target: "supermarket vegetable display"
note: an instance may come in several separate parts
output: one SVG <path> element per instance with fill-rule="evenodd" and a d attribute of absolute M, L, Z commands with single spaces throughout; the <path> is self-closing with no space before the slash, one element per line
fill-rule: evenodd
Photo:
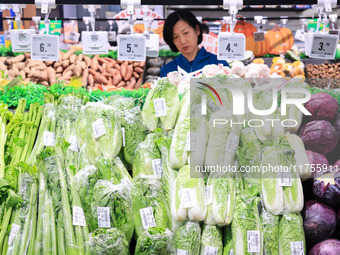
<path fill-rule="evenodd" d="M 336 91 L 321 91 L 308 87 L 308 83 L 301 80 L 290 80 L 286 86 L 306 88 L 314 94 L 311 105 L 304 104 L 313 113 L 311 118 L 299 116 L 294 108 L 289 110 L 290 118 L 296 118 L 299 128 L 287 130 L 263 127 L 259 128 L 238 126 L 231 128 L 226 127 L 213 129 L 212 118 L 216 118 L 232 105 L 232 95 L 220 93 L 223 103 L 222 110 L 214 112 L 216 106 L 212 100 L 208 105 L 207 116 L 198 118 L 191 122 L 190 113 L 200 111 L 196 104 L 201 104 L 194 96 L 193 105 L 189 97 L 196 95 L 189 89 L 189 83 L 181 83 L 181 89 L 166 78 L 157 81 L 151 90 L 141 89 L 133 91 L 123 90 L 116 93 L 107 91 L 88 91 L 55 84 L 48 89 L 35 85 L 5 86 L 0 98 L 3 102 L 0 106 L 0 254 L 193 254 L 308 254 L 321 254 L 324 249 L 331 250 L 339 244 L 335 237 L 339 204 L 339 174 L 330 167 L 337 164 L 328 157 L 337 147 L 338 134 L 335 127 L 339 95 Z M 234 166 L 238 169 L 242 166 L 280 166 L 322 164 L 323 173 L 315 177 L 313 170 L 302 168 L 300 173 L 291 172 L 289 184 L 282 184 L 282 176 L 257 176 L 250 173 L 222 174 L 204 172 L 194 177 L 189 163 L 198 162 L 205 164 L 213 159 Z M 219 68 L 207 66 L 203 72 L 203 77 L 215 77 L 221 82 L 232 83 L 244 89 L 253 89 L 254 105 L 263 109 L 270 107 L 271 94 L 259 88 L 264 85 L 267 90 L 275 83 L 255 85 L 252 81 L 240 80 L 229 74 L 222 74 Z M 40 102 L 20 100 L 13 114 L 6 104 L 11 102 L 9 93 L 26 89 L 31 96 L 35 88 L 41 95 Z M 204 132 L 204 155 L 199 156 L 198 152 L 188 144 L 188 133 Z M 314 193 L 316 201 L 303 200 L 311 194 L 304 193 L 305 183 L 313 183 L 309 193 Z M 329 137 L 323 133 L 325 126 L 329 132 Z M 280 117 L 278 108 L 273 116 Z M 215 155 L 222 150 L 224 155 Z M 332 103 L 320 103 L 324 100 Z"/>

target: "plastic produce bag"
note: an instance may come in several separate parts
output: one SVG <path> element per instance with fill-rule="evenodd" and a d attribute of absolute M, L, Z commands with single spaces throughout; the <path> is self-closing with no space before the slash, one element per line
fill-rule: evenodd
<path fill-rule="evenodd" d="M 197 222 L 191 221 L 181 223 L 175 230 L 174 233 L 173 243 L 173 247 L 175 254 L 185 254 L 192 255 L 196 255 L 200 254 L 201 236 L 201 230 L 200 226 Z"/>
<path fill-rule="evenodd" d="M 204 225 L 201 240 L 201 255 L 207 255 L 211 254 L 222 255 L 223 251 L 222 233 L 220 229 L 213 225 Z"/>

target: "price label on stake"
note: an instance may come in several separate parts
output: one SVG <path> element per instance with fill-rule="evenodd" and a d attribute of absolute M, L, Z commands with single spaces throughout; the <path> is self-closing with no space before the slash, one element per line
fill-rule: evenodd
<path fill-rule="evenodd" d="M 155 117 L 162 117 L 167 115 L 167 109 L 166 105 L 165 98 L 158 98 L 153 100 L 154 102 Z"/>
<path fill-rule="evenodd" d="M 119 35 L 117 44 L 118 44 L 117 58 L 120 60 L 135 61 L 144 61 L 146 56 L 146 38 L 142 35 Z"/>
<path fill-rule="evenodd" d="M 12 47 L 12 51 L 15 52 L 30 52 L 31 50 L 31 35 L 35 33 L 35 30 L 33 29 L 27 29 L 23 30 L 10 30 L 10 35 Z"/>
<path fill-rule="evenodd" d="M 255 32 L 253 33 L 254 37 L 254 41 L 256 42 L 260 41 L 264 41 L 265 40 L 265 36 L 264 32 Z"/>
<path fill-rule="evenodd" d="M 82 208 L 77 206 L 73 206 L 73 225 L 82 226 L 86 226 L 85 218 L 83 209 Z"/>
<path fill-rule="evenodd" d="M 314 33 L 312 40 L 310 56 L 311 58 L 330 59 L 334 59 L 335 57 L 338 39 L 339 39 L 337 35 L 324 34 L 318 33 Z"/>
<path fill-rule="evenodd" d="M 145 35 L 146 39 L 146 56 L 151 57 L 158 57 L 159 49 L 159 35 L 157 34 L 148 34 L 150 35 Z"/>
<path fill-rule="evenodd" d="M 178 194 L 180 199 L 180 207 L 183 208 L 190 208 L 195 206 L 198 204 L 197 202 L 195 189 L 187 188 L 182 189 L 178 190 Z"/>
<path fill-rule="evenodd" d="M 218 253 L 218 249 L 217 247 L 209 246 L 205 246 L 204 251 L 204 255 L 217 255 Z"/>
<path fill-rule="evenodd" d="M 83 54 L 89 55 L 98 54 L 108 54 L 108 36 L 107 32 L 103 31 L 96 32 L 92 31 L 92 32 L 87 31 L 83 31 L 82 34 L 83 50 Z"/>
<path fill-rule="evenodd" d="M 163 172 L 162 161 L 161 159 L 155 159 L 150 162 L 152 162 L 152 166 L 153 170 L 155 176 L 160 177 L 161 177 Z"/>
<path fill-rule="evenodd" d="M 32 34 L 31 37 L 31 58 L 32 60 L 53 61 L 58 61 L 59 59 L 59 36 L 55 35 L 40 35 Z"/>
<path fill-rule="evenodd" d="M 291 242 L 291 255 L 304 255 L 304 248 L 303 241 L 299 241 L 295 242 Z"/>
<path fill-rule="evenodd" d="M 99 137 L 106 134 L 105 125 L 104 127 L 103 120 L 101 119 L 99 119 L 92 123 L 92 125 L 94 137 L 95 138 L 97 139 Z"/>
<path fill-rule="evenodd" d="M 218 36 L 218 45 L 217 56 L 219 60 L 243 60 L 245 57 L 245 36 L 242 34 L 233 34 L 225 32 L 220 32 Z"/>
<path fill-rule="evenodd" d="M 14 223 L 12 223 L 11 229 L 8 240 L 8 245 L 12 245 L 11 244 L 16 236 L 18 232 L 21 227 L 21 226 Z"/>
<path fill-rule="evenodd" d="M 73 135 L 70 135 L 69 139 L 69 143 L 70 143 L 69 149 L 73 151 L 78 152 L 78 148 L 77 137 Z"/>

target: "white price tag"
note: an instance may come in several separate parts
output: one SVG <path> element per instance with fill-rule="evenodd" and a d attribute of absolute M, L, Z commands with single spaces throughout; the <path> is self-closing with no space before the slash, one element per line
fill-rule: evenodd
<path fill-rule="evenodd" d="M 238 34 L 233 34 L 225 32 L 220 32 L 218 36 L 218 45 L 217 56 L 219 60 L 243 60 L 245 57 L 245 35 L 237 33 Z"/>
<path fill-rule="evenodd" d="M 94 31 L 91 32 L 87 31 L 83 31 L 82 34 L 83 50 L 83 54 L 87 55 L 100 54 L 108 54 L 108 36 L 107 32 L 103 31 L 94 32 Z"/>
<path fill-rule="evenodd" d="M 31 58 L 32 60 L 53 61 L 58 61 L 59 59 L 59 36 L 55 35 L 42 35 L 32 34 L 31 37 Z"/>
<path fill-rule="evenodd" d="M 152 160 L 152 165 L 153 171 L 155 176 L 160 177 L 162 176 L 163 172 L 162 160 L 160 159 L 156 159 Z"/>
<path fill-rule="evenodd" d="M 190 208 L 195 206 L 198 204 L 197 201 L 195 194 L 196 194 L 195 189 L 189 188 L 186 188 L 178 190 L 178 194 L 180 199 L 181 204 L 180 205 L 181 208 Z"/>
<path fill-rule="evenodd" d="M 118 43 L 118 52 L 117 50 L 118 55 L 117 56 L 118 60 L 139 61 L 144 61 L 146 56 L 146 38 L 142 35 L 119 35 L 117 45 Z"/>
<path fill-rule="evenodd" d="M 281 172 L 281 176 L 279 180 L 279 186 L 292 186 L 292 182 L 291 173 L 289 172 Z"/>
<path fill-rule="evenodd" d="M 239 137 L 233 133 L 230 133 L 227 140 L 225 151 L 230 153 L 233 154 L 235 153 L 239 143 Z"/>
<path fill-rule="evenodd" d="M 204 255 L 217 255 L 218 253 L 218 249 L 217 247 L 209 246 L 205 246 L 204 251 Z"/>
<path fill-rule="evenodd" d="M 14 30 L 16 29 L 12 30 L 10 30 L 10 35 L 12 47 L 12 51 L 15 52 L 30 52 L 31 50 L 31 35 L 35 33 L 35 31 L 36 30 L 32 29 Z"/>
<path fill-rule="evenodd" d="M 229 255 L 234 255 L 234 250 L 232 248 L 229 253 Z"/>
<path fill-rule="evenodd" d="M 253 33 L 254 37 L 254 41 L 256 42 L 260 41 L 264 41 L 265 40 L 265 36 L 264 32 L 255 32 Z"/>
<path fill-rule="evenodd" d="M 260 251 L 260 231 L 256 230 L 251 230 L 253 231 L 247 231 L 247 242 L 248 252 L 251 253 L 259 253 Z"/>
<path fill-rule="evenodd" d="M 45 131 L 43 134 L 44 146 L 46 146 L 51 147 L 55 145 L 55 134 L 53 132 Z"/>
<path fill-rule="evenodd" d="M 79 42 L 80 35 L 81 34 L 73 31 L 72 31 L 68 37 L 66 39 L 76 43 Z"/>
<path fill-rule="evenodd" d="M 303 241 L 299 241 L 295 242 L 291 242 L 291 255 L 304 255 L 304 246 Z"/>
<path fill-rule="evenodd" d="M 145 229 L 147 229 L 151 227 L 156 227 L 156 225 L 153 213 L 152 207 L 146 207 L 148 208 L 139 209 L 143 227 Z"/>
<path fill-rule="evenodd" d="M 11 244 L 16 236 L 18 232 L 21 227 L 21 226 L 14 223 L 12 223 L 12 225 L 8 240 L 8 245 L 12 245 Z"/>
<path fill-rule="evenodd" d="M 160 117 L 167 116 L 167 107 L 165 101 L 165 99 L 163 98 L 158 98 L 153 100 L 154 102 L 155 117 Z"/>
<path fill-rule="evenodd" d="M 305 32 L 301 29 L 297 29 L 294 37 L 295 37 L 296 40 L 299 40 L 303 42 L 305 41 Z"/>
<path fill-rule="evenodd" d="M 159 49 L 159 35 L 157 34 L 147 34 L 149 35 L 145 35 L 146 39 L 146 56 L 151 57 L 158 57 Z"/>
<path fill-rule="evenodd" d="M 335 57 L 338 39 L 338 35 L 333 35 L 321 33 L 314 33 L 312 40 L 310 56 L 311 58 L 330 59 L 334 59 Z"/>
<path fill-rule="evenodd" d="M 101 119 L 100 119 L 96 120 L 96 121 L 92 123 L 93 133 L 95 138 L 97 138 L 101 136 L 106 134 L 105 125 L 104 127 L 103 120 Z"/>
<path fill-rule="evenodd" d="M 205 190 L 205 194 L 206 204 L 207 205 L 211 204 L 213 201 L 213 185 L 208 185 Z"/>
<path fill-rule="evenodd" d="M 111 227 L 110 220 L 110 208 L 108 207 L 97 207 L 98 221 L 98 227 L 109 228 Z"/>
<path fill-rule="evenodd" d="M 120 130 L 122 130 L 122 138 L 123 142 L 122 140 L 122 146 L 125 147 L 126 146 L 125 141 L 125 128 L 124 127 Z"/>
<path fill-rule="evenodd" d="M 83 209 L 82 208 L 77 206 L 73 206 L 73 225 L 80 226 L 86 226 L 85 218 Z"/>
<path fill-rule="evenodd" d="M 73 151 L 78 152 L 78 146 L 77 137 L 73 135 L 70 135 L 69 139 L 69 143 L 70 143 L 69 149 Z"/>
<path fill-rule="evenodd" d="M 188 250 L 177 249 L 176 254 L 177 255 L 189 255 Z"/>

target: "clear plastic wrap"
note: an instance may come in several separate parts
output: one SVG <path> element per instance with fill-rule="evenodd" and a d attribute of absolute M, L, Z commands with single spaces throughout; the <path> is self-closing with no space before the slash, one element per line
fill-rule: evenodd
<path fill-rule="evenodd" d="M 90 250 L 89 255 L 111 255 L 115 254 L 120 255 L 129 255 L 129 244 L 125 236 L 119 229 L 115 228 L 111 228 L 107 229 L 99 229 L 89 234 L 89 244 Z"/>
<path fill-rule="evenodd" d="M 233 216 L 235 204 L 236 189 L 235 180 L 232 178 L 225 175 L 216 175 L 211 174 L 208 179 L 207 184 L 206 192 L 207 214 L 205 220 L 205 224 L 216 224 L 219 226 L 223 226 L 228 225 L 231 223 Z"/>
<path fill-rule="evenodd" d="M 207 209 L 205 195 L 205 184 L 203 178 L 191 178 L 190 173 L 190 165 L 185 165 L 179 170 L 173 189 L 171 201 L 171 213 L 174 221 L 178 222 L 187 220 L 202 221 L 206 218 Z"/>
<path fill-rule="evenodd" d="M 278 255 L 279 253 L 279 216 L 271 214 L 264 209 L 266 208 L 262 208 L 261 214 L 260 219 L 261 217 L 261 221 L 263 233 L 263 248 L 264 254 L 269 255 Z"/>
<path fill-rule="evenodd" d="M 145 229 L 152 227 L 169 228 L 171 224 L 171 219 L 168 206 L 166 202 L 165 196 L 160 179 L 154 176 L 148 176 L 138 175 L 133 179 L 131 191 L 134 214 L 135 229 L 138 237 Z"/>
<path fill-rule="evenodd" d="M 171 250 L 172 248 L 171 244 L 172 240 L 172 233 L 170 230 L 163 228 L 155 227 L 153 227 L 146 230 L 138 237 L 134 255 L 151 255 L 155 254 L 162 255 L 166 255 L 171 254 Z"/>
<path fill-rule="evenodd" d="M 200 254 L 201 236 L 201 229 L 199 223 L 194 221 L 188 221 L 182 223 L 176 227 L 174 231 L 173 246 L 173 254 L 179 254 L 196 255 Z"/>
<path fill-rule="evenodd" d="M 200 254 L 203 255 L 208 255 L 213 254 L 218 255 L 222 255 L 223 251 L 222 231 L 217 227 L 213 225 L 204 225 L 201 240 L 201 250 Z"/>
<path fill-rule="evenodd" d="M 90 231 L 103 227 L 107 228 L 110 227 L 115 227 L 122 231 L 126 235 L 126 239 L 130 242 L 134 231 L 134 224 L 133 211 L 131 199 L 131 190 L 129 184 L 122 184 L 114 185 L 110 182 L 105 180 L 100 180 L 93 186 L 93 197 L 91 200 L 91 211 L 92 213 L 91 222 L 89 222 L 89 227 Z"/>

